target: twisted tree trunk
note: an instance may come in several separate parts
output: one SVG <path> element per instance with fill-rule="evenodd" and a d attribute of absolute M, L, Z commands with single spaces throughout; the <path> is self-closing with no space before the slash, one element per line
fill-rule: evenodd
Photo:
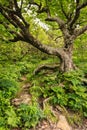
<path fill-rule="evenodd" d="M 73 35 L 69 35 L 68 39 L 66 34 L 65 33 L 64 40 L 64 51 L 65 52 L 61 53 L 61 57 L 60 62 L 61 60 L 60 65 L 60 70 L 63 72 L 72 71 L 70 70 L 75 70 L 76 68 L 76 67 L 73 62 L 72 57 L 73 49 L 74 37 L 71 36 Z"/>
<path fill-rule="evenodd" d="M 61 57 L 60 62 L 60 71 L 65 72 L 73 70 L 76 68 L 73 62 L 71 54 L 69 52 L 65 52 Z"/>
<path fill-rule="evenodd" d="M 72 37 L 71 35 L 69 38 L 65 37 L 64 42 L 64 46 L 65 44 L 64 48 L 54 48 L 40 43 L 40 41 L 35 38 L 29 33 L 25 33 L 24 40 L 26 42 L 30 44 L 35 47 L 41 51 L 50 55 L 53 55 L 58 57 L 60 61 L 60 67 L 59 68 L 61 72 L 65 72 L 73 70 L 76 68 L 74 64 L 72 59 L 73 45 L 74 38 L 70 38 Z M 41 71 L 41 68 L 40 69 Z"/>
<path fill-rule="evenodd" d="M 31 19 L 30 21 L 27 21 L 26 17 L 24 17 L 22 9 L 23 10 L 24 10 L 23 8 L 25 5 L 23 7 L 24 2 L 21 1 L 21 5 L 20 8 L 17 0 L 10 1 L 12 0 L 10 0 L 6 6 L 2 3 L 0 1 L 0 16 L 3 16 L 6 21 L 2 20 L 1 22 L 0 20 L 0 24 L 2 24 L 11 35 L 14 34 L 14 38 L 12 39 L 9 40 L 13 42 L 21 41 L 19 40 L 24 41 L 30 44 L 35 47 L 39 50 L 50 55 L 52 55 L 57 56 L 60 60 L 60 70 L 63 72 L 69 71 L 75 69 L 75 66 L 72 60 L 72 58 L 73 44 L 75 39 L 86 31 L 87 31 L 87 25 L 82 26 L 82 28 L 76 28 L 77 24 L 77 20 L 79 21 L 81 10 L 86 7 L 87 7 L 87 3 L 86 1 L 81 3 L 80 4 L 80 0 L 76 0 L 75 3 L 76 6 L 73 6 L 73 3 L 72 5 L 74 9 L 73 11 L 67 13 L 63 8 L 63 6 L 60 7 L 62 14 L 64 17 L 65 15 L 66 21 L 62 16 L 62 18 L 57 16 L 60 14 L 53 16 L 51 16 L 51 9 L 48 3 L 47 6 L 48 7 L 43 7 L 41 2 L 40 6 L 36 1 L 36 3 L 34 2 L 31 3 L 29 2 L 29 8 L 31 4 L 35 5 L 38 7 L 37 10 L 38 13 L 46 13 L 47 15 L 46 19 L 44 20 L 51 22 L 56 22 L 58 26 L 58 27 L 62 33 L 64 41 L 64 46 L 61 48 L 56 48 L 50 47 L 44 44 L 42 44 L 42 42 L 35 38 L 31 31 L 30 27 L 31 23 Z M 9 28 L 12 26 L 8 26 L 11 25 L 15 27 L 13 28 Z M 27 8 L 28 5 L 26 5 L 26 8 Z M 57 12 L 54 13 L 57 14 Z M 27 12 L 26 13 L 27 15 Z M 11 24 L 8 24 L 9 23 Z"/>

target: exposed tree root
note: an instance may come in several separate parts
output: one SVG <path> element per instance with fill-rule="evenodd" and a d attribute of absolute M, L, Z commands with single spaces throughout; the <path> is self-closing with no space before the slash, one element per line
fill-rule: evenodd
<path fill-rule="evenodd" d="M 87 85 L 87 79 L 85 78 L 81 78 L 80 80 L 82 81 L 84 85 Z"/>
<path fill-rule="evenodd" d="M 59 68 L 59 64 L 54 64 L 56 65 L 42 65 L 35 69 L 33 73 L 33 75 L 35 75 L 39 73 L 40 71 L 45 69 L 46 71 L 46 69 L 49 70 L 54 70 Z"/>
<path fill-rule="evenodd" d="M 43 109 L 45 109 L 46 103 L 48 103 L 52 97 L 48 97 L 50 98 L 46 98 L 43 102 Z"/>

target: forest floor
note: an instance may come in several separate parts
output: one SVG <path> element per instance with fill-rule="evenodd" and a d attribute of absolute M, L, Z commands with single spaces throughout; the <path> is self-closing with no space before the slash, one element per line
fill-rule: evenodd
<path fill-rule="evenodd" d="M 79 125 L 73 124 L 73 126 L 71 125 L 70 124 L 67 119 L 65 115 L 63 114 L 65 113 L 61 113 L 60 110 L 52 109 L 52 111 L 56 117 L 57 119 L 57 121 L 55 123 L 53 122 L 49 119 L 40 121 L 38 125 L 34 128 L 29 129 L 32 130 L 87 130 L 87 119 L 84 119 L 82 123 L 82 124 Z M 31 100 L 31 96 L 28 91 L 30 86 L 31 86 L 30 83 L 24 83 L 21 88 L 21 91 L 17 94 L 16 99 L 15 97 L 12 101 L 13 105 L 17 107 L 18 106 L 22 103 L 29 104 L 29 103 Z M 26 77 L 22 77 L 21 79 L 23 82 L 26 81 Z M 15 128 L 17 129 L 12 129 L 15 130 L 23 130 L 19 128 Z"/>

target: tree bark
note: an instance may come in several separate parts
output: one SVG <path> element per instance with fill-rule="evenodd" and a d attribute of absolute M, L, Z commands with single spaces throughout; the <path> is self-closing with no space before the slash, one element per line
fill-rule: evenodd
<path fill-rule="evenodd" d="M 72 44 L 67 47 L 69 48 L 64 48 L 64 52 L 61 54 L 60 65 L 60 71 L 65 72 L 72 71 L 70 70 L 75 70 L 76 68 L 75 64 L 73 63 L 72 56 L 73 46 L 72 48 L 73 44 Z"/>
<path fill-rule="evenodd" d="M 75 69 L 76 68 L 73 62 L 72 58 L 73 44 L 73 39 L 70 37 L 69 39 L 65 40 L 65 44 L 64 48 L 57 48 L 59 49 L 51 47 L 50 47 L 40 43 L 40 41 L 39 41 L 32 36 L 32 35 L 28 33 L 28 35 L 26 34 L 24 38 L 26 39 L 24 41 L 30 44 L 35 47 L 41 51 L 50 55 L 54 55 L 58 57 L 60 61 L 60 67 L 59 68 L 61 72 L 67 72 Z"/>
<path fill-rule="evenodd" d="M 75 66 L 72 59 L 69 54 L 65 54 L 64 56 L 63 54 L 61 59 L 60 66 L 60 71 L 63 72 L 67 72 L 73 70 L 75 70 L 76 67 Z"/>
<path fill-rule="evenodd" d="M 23 1 L 21 1 L 21 6 L 19 7 L 17 0 L 13 0 L 13 2 L 8 2 L 9 6 L 4 6 L 4 5 L 0 3 L 0 13 L 6 20 L 6 24 L 3 24 L 3 25 L 7 30 L 10 34 L 15 34 L 13 39 L 11 39 L 9 40 L 13 42 L 20 41 L 18 40 L 24 41 L 30 44 L 35 47 L 39 50 L 43 52 L 49 54 L 47 55 L 52 55 L 57 56 L 60 60 L 60 70 L 63 72 L 69 71 L 75 69 L 75 66 L 72 60 L 72 54 L 73 48 L 72 48 L 74 40 L 79 36 L 85 32 L 86 30 L 87 32 L 87 25 L 86 25 L 81 28 L 76 28 L 77 24 L 78 23 L 76 23 L 80 16 L 81 10 L 82 9 L 85 7 L 87 7 L 87 2 L 82 2 L 82 4 L 81 5 L 79 1 L 74 2 L 76 3 L 76 5 L 75 7 L 72 5 L 74 7 L 74 11 L 69 12 L 71 13 L 66 13 L 63 7 L 63 5 L 61 5 L 61 10 L 63 14 L 66 18 L 66 20 L 61 19 L 60 17 L 56 16 L 51 17 L 50 13 L 49 15 L 50 8 L 50 6 L 48 10 L 48 3 L 47 7 L 40 7 L 43 5 L 33 2 L 28 4 L 38 5 L 38 13 L 43 13 L 43 12 L 47 13 L 47 18 L 44 20 L 51 22 L 56 22 L 58 25 L 58 27 L 61 31 L 63 36 L 64 42 L 64 46 L 61 48 L 55 48 L 48 46 L 44 44 L 33 36 L 29 28 L 31 24 L 23 17 L 22 10 L 21 12 L 23 5 L 22 7 Z M 13 25 L 15 29 L 15 30 L 19 30 L 18 32 L 13 30 L 11 27 L 9 30 L 8 21 L 11 25 Z M 2 19 L 3 23 L 5 22 Z M 11 32 L 10 29 L 11 29 L 12 29 Z M 27 5 L 26 6 L 27 8 Z M 56 12 L 55 13 L 56 15 Z"/>

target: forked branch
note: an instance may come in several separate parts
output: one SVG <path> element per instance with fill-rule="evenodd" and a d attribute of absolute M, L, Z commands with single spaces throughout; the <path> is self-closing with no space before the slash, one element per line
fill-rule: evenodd
<path fill-rule="evenodd" d="M 81 5 L 79 0 L 76 0 L 76 7 L 74 16 L 69 23 L 71 29 L 72 27 L 78 19 L 79 18 L 81 9 L 87 6 L 87 2 L 83 2 Z"/>

